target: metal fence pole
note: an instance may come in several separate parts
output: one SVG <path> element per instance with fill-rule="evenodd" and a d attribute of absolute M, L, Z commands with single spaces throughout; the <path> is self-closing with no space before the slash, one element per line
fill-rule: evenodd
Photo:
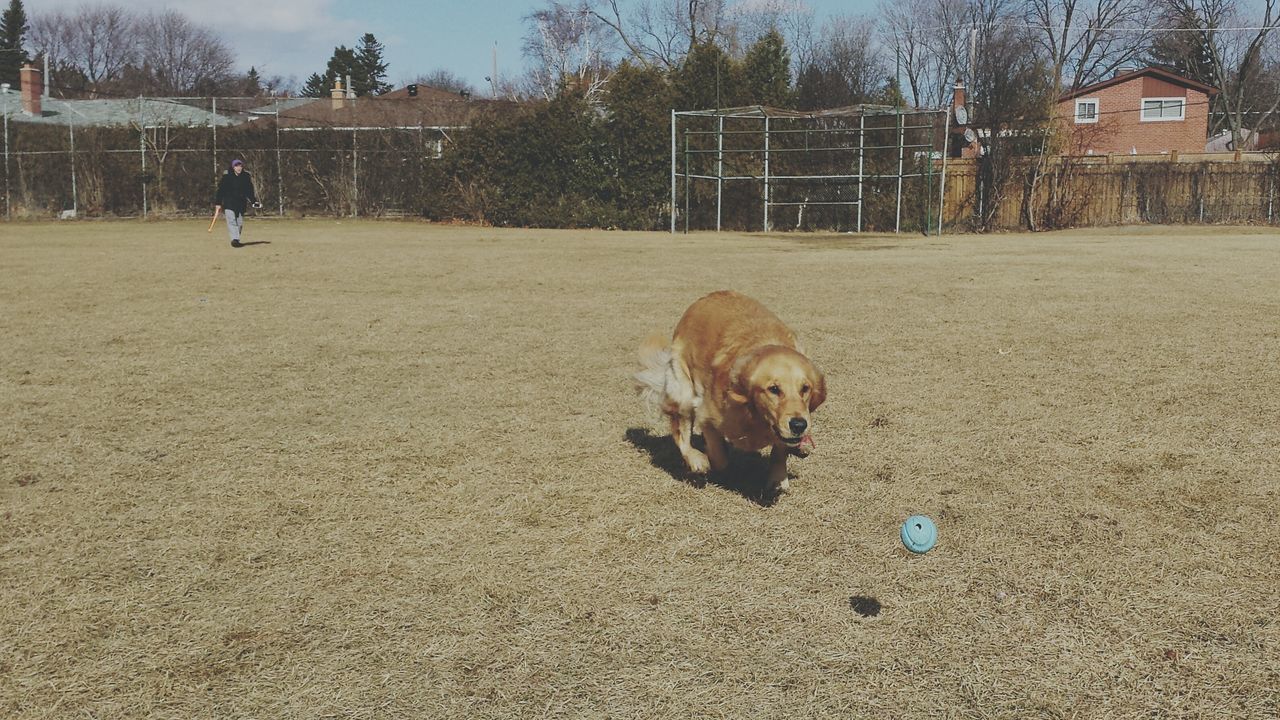
<path fill-rule="evenodd" d="M 148 213 L 148 192 L 146 174 L 145 129 L 144 97 L 140 95 L 139 100 L 140 153 L 141 163 L 142 203 L 142 217 L 145 219 Z"/>
<path fill-rule="evenodd" d="M 671 113 L 671 179 L 670 228 L 671 234 L 676 234 L 676 214 L 677 200 L 676 177 L 676 144 L 677 140 L 676 123 L 676 111 L 672 108 Z"/>
<path fill-rule="evenodd" d="M 283 168 L 282 163 L 280 117 L 279 100 L 278 98 L 274 101 L 275 111 L 275 124 L 276 146 L 278 198 L 279 214 L 282 218 L 284 214 L 283 191 Z"/>
<path fill-rule="evenodd" d="M 943 231 L 943 227 L 945 210 L 945 194 L 947 163 L 949 152 L 949 132 L 951 116 L 951 111 L 946 111 L 945 117 L 942 153 L 942 161 L 939 196 L 940 195 L 938 214 L 937 235 L 941 235 Z"/>
<path fill-rule="evenodd" d="M 73 205 L 72 209 L 73 213 L 78 216 L 78 202 L 75 141 L 74 124 L 69 122 L 70 152 L 71 190 Z"/>
<path fill-rule="evenodd" d="M 764 151 L 763 174 L 763 232 L 769 232 L 769 204 L 770 194 L 769 171 L 769 163 L 770 159 L 769 152 L 770 148 L 769 143 L 769 119 L 767 114 L 764 119 Z"/>
<path fill-rule="evenodd" d="M 1274 191 L 1275 187 L 1276 166 L 1273 164 L 1268 173 L 1269 188 L 1268 191 L 1267 218 L 1269 224 L 1273 222 Z"/>
<path fill-rule="evenodd" d="M 933 146 L 936 136 L 936 115 L 931 115 L 929 128 L 930 132 L 929 137 L 930 142 L 928 151 L 925 157 L 926 166 L 924 172 L 926 176 L 925 220 L 922 225 L 922 234 L 927 236 L 932 226 L 933 214 L 932 196 L 934 168 L 933 157 Z"/>
<path fill-rule="evenodd" d="M 723 177 L 723 145 L 724 117 L 722 115 L 718 117 L 717 150 L 717 205 L 716 228 L 717 232 L 721 232 L 722 218 L 722 199 Z"/>
<path fill-rule="evenodd" d="M 856 232 L 862 232 L 863 205 L 864 152 L 865 115 L 859 114 L 859 121 L 858 172 L 858 188 Z"/>
<path fill-rule="evenodd" d="M 688 235 L 690 222 L 690 202 L 691 188 L 690 165 L 689 138 L 689 133 L 687 128 L 684 135 L 684 181 L 685 193 L 684 216 L 684 231 Z"/>
<path fill-rule="evenodd" d="M 8 93 L 4 92 L 4 98 L 3 119 L 4 151 L 5 196 L 6 220 L 11 219 L 10 171 L 10 152 L 9 129 L 9 112 Z"/>
<path fill-rule="evenodd" d="M 352 130 L 353 138 L 353 176 L 352 199 L 352 218 L 358 217 L 358 204 L 359 200 L 358 181 L 358 142 L 357 129 L 353 126 Z"/>
<path fill-rule="evenodd" d="M 216 118 L 217 114 L 216 103 L 217 97 L 211 97 L 212 107 L 212 116 L 210 120 L 212 127 L 212 157 L 214 168 L 214 178 L 218 177 L 220 168 L 218 164 L 217 155 L 218 150 L 217 137 L 217 125 Z"/>
<path fill-rule="evenodd" d="M 904 155 L 904 128 L 903 117 L 900 111 L 896 113 L 898 129 L 899 155 L 898 169 L 896 210 L 895 227 L 895 233 L 900 232 L 900 228 L 902 197 L 903 167 Z"/>

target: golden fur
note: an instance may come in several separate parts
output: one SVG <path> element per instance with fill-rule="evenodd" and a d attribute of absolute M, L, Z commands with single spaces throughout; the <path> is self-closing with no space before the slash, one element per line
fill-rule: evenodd
<path fill-rule="evenodd" d="M 795 333 L 759 302 L 733 291 L 718 291 L 695 301 L 686 311 L 676 327 L 669 345 L 655 335 L 641 347 L 641 359 L 646 368 L 635 376 L 641 393 L 670 419 L 672 436 L 691 472 L 723 471 L 727 466 L 726 442 L 747 452 L 772 447 L 769 480 L 777 489 L 788 490 L 786 463 L 789 454 L 808 454 L 810 415 L 826 398 L 826 379 L 800 348 Z M 703 434 L 707 449 L 705 454 L 691 446 L 691 435 L 696 429 Z"/>

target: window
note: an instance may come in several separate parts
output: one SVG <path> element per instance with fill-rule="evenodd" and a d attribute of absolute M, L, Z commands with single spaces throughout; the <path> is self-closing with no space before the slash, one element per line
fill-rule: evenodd
<path fill-rule="evenodd" d="M 1141 116 L 1142 121 L 1174 121 L 1183 120 L 1185 115 L 1185 98 L 1143 98 Z"/>
<path fill-rule="evenodd" d="M 1098 122 L 1098 108 L 1099 104 L 1097 99 L 1079 99 L 1076 101 L 1075 120 L 1076 124 L 1085 123 L 1094 123 Z"/>

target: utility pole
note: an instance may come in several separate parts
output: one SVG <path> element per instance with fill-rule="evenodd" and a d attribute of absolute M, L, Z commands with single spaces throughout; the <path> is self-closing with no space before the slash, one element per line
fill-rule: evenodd
<path fill-rule="evenodd" d="M 976 58 L 977 36 L 978 31 L 976 25 L 971 27 L 969 42 L 969 72 L 968 87 L 971 89 L 966 94 L 966 110 L 970 119 L 974 117 L 972 104 L 974 95 L 977 88 L 976 75 Z"/>
<path fill-rule="evenodd" d="M 976 25 L 971 28 L 970 34 L 968 59 L 969 61 L 969 87 L 974 87 L 976 78 L 976 56 L 977 30 Z"/>

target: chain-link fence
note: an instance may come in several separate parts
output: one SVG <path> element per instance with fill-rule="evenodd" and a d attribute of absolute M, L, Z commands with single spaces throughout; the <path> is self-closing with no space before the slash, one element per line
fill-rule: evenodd
<path fill-rule="evenodd" d="M 421 124 L 370 127 L 312 120 L 296 110 L 299 101 L 244 98 L 154 98 L 102 101 L 45 101 L 45 112 L 37 119 L 25 115 L 12 92 L 4 109 L 4 215 L 5 219 L 80 216 L 144 217 L 201 214 L 210 210 L 217 181 L 233 158 L 244 159 L 267 212 L 296 216 L 313 214 L 347 216 L 419 215 L 425 211 L 427 169 L 440 158 L 451 128 Z"/>
<path fill-rule="evenodd" d="M 835 110 L 804 113 L 755 106 L 722 110 L 673 113 L 672 154 L 672 230 L 708 229 L 936 232 L 942 194 L 942 161 L 946 123 L 946 112 L 867 105 Z"/>

